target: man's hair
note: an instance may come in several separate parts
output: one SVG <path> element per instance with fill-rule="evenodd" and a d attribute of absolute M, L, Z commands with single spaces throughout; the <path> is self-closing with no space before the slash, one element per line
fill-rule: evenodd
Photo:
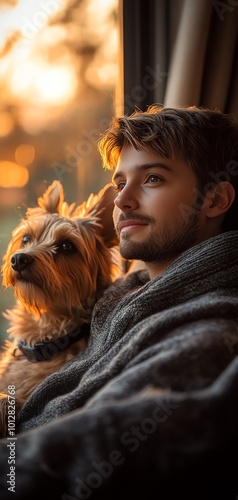
<path fill-rule="evenodd" d="M 113 118 L 108 130 L 103 135 L 98 145 L 104 168 L 109 169 L 115 168 L 122 149 L 124 145 L 129 145 L 138 150 L 148 150 L 162 157 L 183 159 L 193 171 L 197 179 L 197 188 L 204 196 L 210 187 L 223 181 L 228 181 L 234 186 L 236 194 L 235 200 L 226 215 L 223 226 L 224 231 L 238 229 L 238 125 L 231 115 L 221 113 L 219 110 L 212 110 L 205 108 L 192 107 L 178 108 L 164 108 L 153 105 L 144 112 L 137 110 L 132 115 Z"/>

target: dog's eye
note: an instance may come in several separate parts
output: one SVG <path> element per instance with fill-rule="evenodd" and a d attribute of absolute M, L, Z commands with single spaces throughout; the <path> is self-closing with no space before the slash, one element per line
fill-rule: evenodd
<path fill-rule="evenodd" d="M 22 246 L 24 246 L 31 241 L 30 236 L 28 235 L 24 235 L 22 239 Z"/>
<path fill-rule="evenodd" d="M 71 253 L 75 251 L 75 249 L 74 245 L 70 242 L 65 240 L 65 241 L 60 242 L 58 246 L 58 251 L 62 253 Z"/>

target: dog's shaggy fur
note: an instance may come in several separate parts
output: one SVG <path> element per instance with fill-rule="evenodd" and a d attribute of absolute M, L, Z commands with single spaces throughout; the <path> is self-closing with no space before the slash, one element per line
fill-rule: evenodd
<path fill-rule="evenodd" d="M 65 202 L 63 189 L 59 181 L 55 181 L 39 199 L 37 208 L 27 208 L 26 217 L 13 232 L 12 237 L 3 260 L 2 272 L 3 276 L 3 285 L 13 287 L 17 302 L 15 307 L 5 313 L 11 325 L 8 331 L 11 341 L 6 341 L 0 364 L 0 435 L 7 435 L 8 386 L 15 386 L 16 407 L 21 407 L 37 385 L 49 375 L 59 369 L 68 361 L 87 346 L 87 335 L 64 350 L 60 350 L 54 359 L 37 362 L 29 361 L 20 350 L 18 345 L 19 339 L 29 345 L 34 345 L 39 342 L 59 338 L 85 323 L 90 323 L 91 313 L 98 296 L 121 272 L 115 259 L 117 240 L 112 219 L 112 213 L 115 194 L 113 187 L 109 184 L 96 195 L 90 195 L 89 199 L 80 206 L 69 205 Z"/>

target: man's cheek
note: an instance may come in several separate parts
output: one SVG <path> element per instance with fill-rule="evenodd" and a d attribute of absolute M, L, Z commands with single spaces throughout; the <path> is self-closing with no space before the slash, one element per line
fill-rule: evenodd
<path fill-rule="evenodd" d="M 116 206 L 115 205 L 113 212 L 113 221 L 116 228 L 116 224 L 118 220 L 119 212 L 120 214 L 120 209 Z"/>

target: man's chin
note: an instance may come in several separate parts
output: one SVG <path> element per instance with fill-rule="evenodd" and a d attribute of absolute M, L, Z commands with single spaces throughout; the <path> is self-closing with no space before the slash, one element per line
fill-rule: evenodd
<path fill-rule="evenodd" d="M 120 247 L 119 245 L 120 252 L 123 258 L 127 260 L 133 260 L 135 259 L 144 260 L 145 253 L 140 247 L 142 246 L 137 243 L 138 242 L 133 242 L 128 240 L 126 241 L 120 242 Z"/>

